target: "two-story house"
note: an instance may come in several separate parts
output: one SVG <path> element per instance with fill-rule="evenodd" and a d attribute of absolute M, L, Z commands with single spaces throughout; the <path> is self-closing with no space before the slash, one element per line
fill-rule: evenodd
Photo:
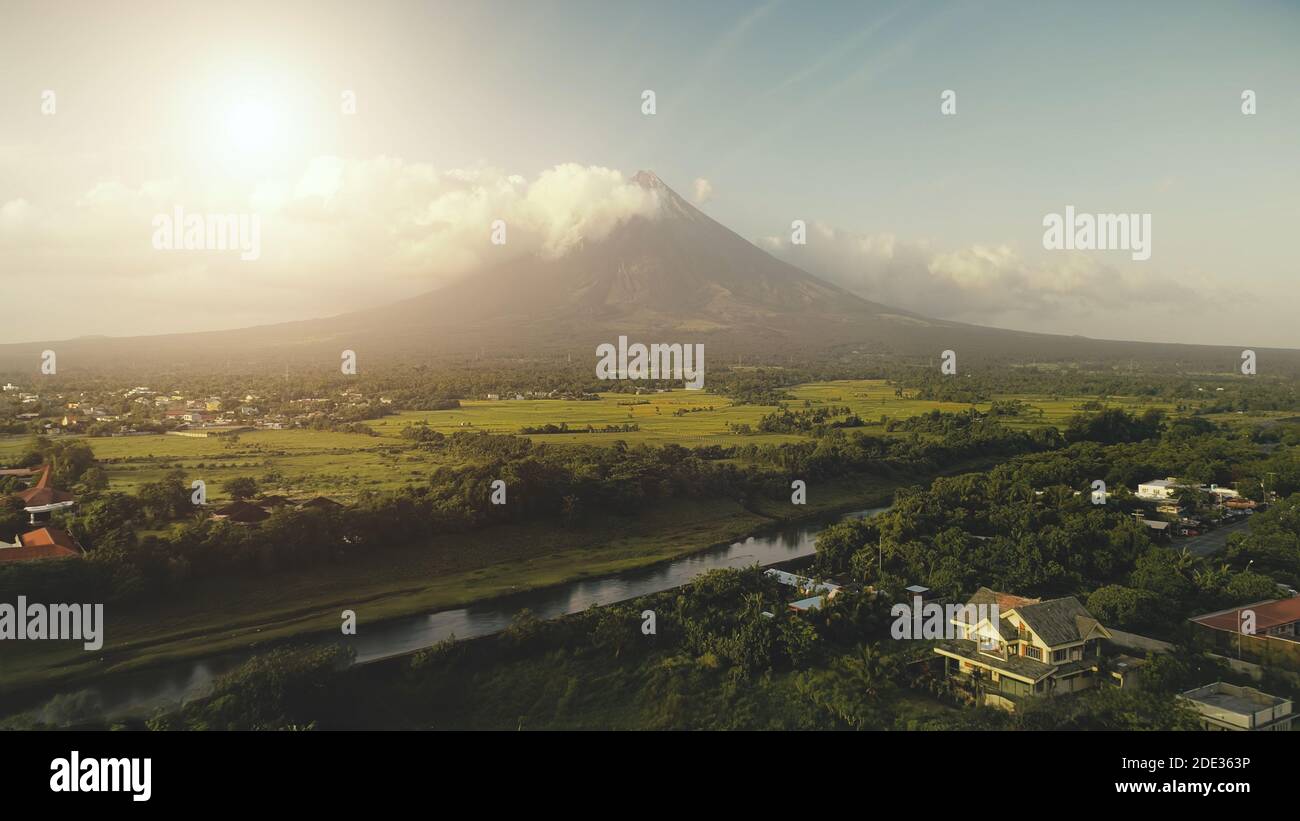
<path fill-rule="evenodd" d="M 1022 698 L 1073 692 L 1091 687 L 1104 680 L 1101 674 L 1101 642 L 1112 635 L 1073 597 L 1039 601 L 982 588 L 968 602 L 964 612 L 953 619 L 953 638 L 939 642 L 934 651 L 944 658 L 948 679 L 979 703 L 1013 710 Z M 989 615 L 996 611 L 996 623 Z"/>

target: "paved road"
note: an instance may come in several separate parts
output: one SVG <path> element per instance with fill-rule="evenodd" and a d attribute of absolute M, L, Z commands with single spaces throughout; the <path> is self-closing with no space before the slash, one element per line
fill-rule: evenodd
<path fill-rule="evenodd" d="M 1223 550 L 1226 546 L 1228 536 L 1232 533 L 1242 531 L 1247 527 L 1249 521 L 1249 517 L 1208 532 L 1200 536 L 1187 538 L 1174 538 L 1171 543 L 1172 547 L 1176 550 L 1180 550 L 1186 547 L 1191 554 L 1198 556 L 1208 556 Z"/>

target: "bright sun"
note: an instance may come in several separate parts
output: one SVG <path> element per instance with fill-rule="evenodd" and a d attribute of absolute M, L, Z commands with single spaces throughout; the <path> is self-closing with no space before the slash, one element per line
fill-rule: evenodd
<path fill-rule="evenodd" d="M 244 100 L 237 103 L 227 110 L 224 120 L 227 137 L 234 148 L 242 154 L 259 154 L 267 152 L 275 146 L 279 128 L 278 119 L 274 108 L 265 102 L 256 100 Z"/>

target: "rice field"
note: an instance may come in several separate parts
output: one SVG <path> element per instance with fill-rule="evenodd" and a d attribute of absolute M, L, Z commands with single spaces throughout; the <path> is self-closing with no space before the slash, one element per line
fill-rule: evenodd
<path fill-rule="evenodd" d="M 601 433 L 572 432 L 529 436 L 533 441 L 553 445 L 580 443 L 607 447 L 617 442 L 698 446 L 791 442 L 803 438 L 794 434 L 735 434 L 730 424 L 755 425 L 776 406 L 739 405 L 715 393 L 681 390 L 640 395 L 606 393 L 597 401 L 561 400 L 470 400 L 455 410 L 405 412 L 366 423 L 378 436 L 310 430 L 267 430 L 244 433 L 235 438 L 194 438 L 165 435 L 89 439 L 113 489 L 130 492 L 178 467 L 190 477 L 205 479 L 211 499 L 221 500 L 220 482 L 238 476 L 252 476 L 269 492 L 331 495 L 345 500 L 368 490 L 387 490 L 418 482 L 447 461 L 412 447 L 400 434 L 407 425 L 422 423 L 447 435 L 462 430 L 517 435 L 522 428 L 566 424 L 573 430 L 635 423 L 639 429 L 633 432 Z M 895 396 L 894 387 L 883 380 L 848 380 L 804 384 L 791 389 L 790 408 L 848 406 L 868 423 L 865 433 L 884 434 L 882 418 L 901 419 L 935 410 L 962 411 L 970 405 Z M 1087 399 L 1023 395 L 998 398 L 1022 400 L 1035 408 L 1026 415 L 1002 420 L 1013 427 L 1063 426 Z M 0 437 L 0 465 L 11 463 L 27 448 L 28 436 Z M 1114 398 L 1108 403 L 1136 410 L 1170 405 Z M 988 402 L 975 406 L 987 411 Z"/>

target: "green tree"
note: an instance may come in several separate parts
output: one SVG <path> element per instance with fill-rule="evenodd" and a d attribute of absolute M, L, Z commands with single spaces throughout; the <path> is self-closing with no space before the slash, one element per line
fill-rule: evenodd
<path fill-rule="evenodd" d="M 250 477 L 236 477 L 224 481 L 221 486 L 223 492 L 236 500 L 243 500 L 251 498 L 256 495 L 258 487 L 256 479 Z"/>

